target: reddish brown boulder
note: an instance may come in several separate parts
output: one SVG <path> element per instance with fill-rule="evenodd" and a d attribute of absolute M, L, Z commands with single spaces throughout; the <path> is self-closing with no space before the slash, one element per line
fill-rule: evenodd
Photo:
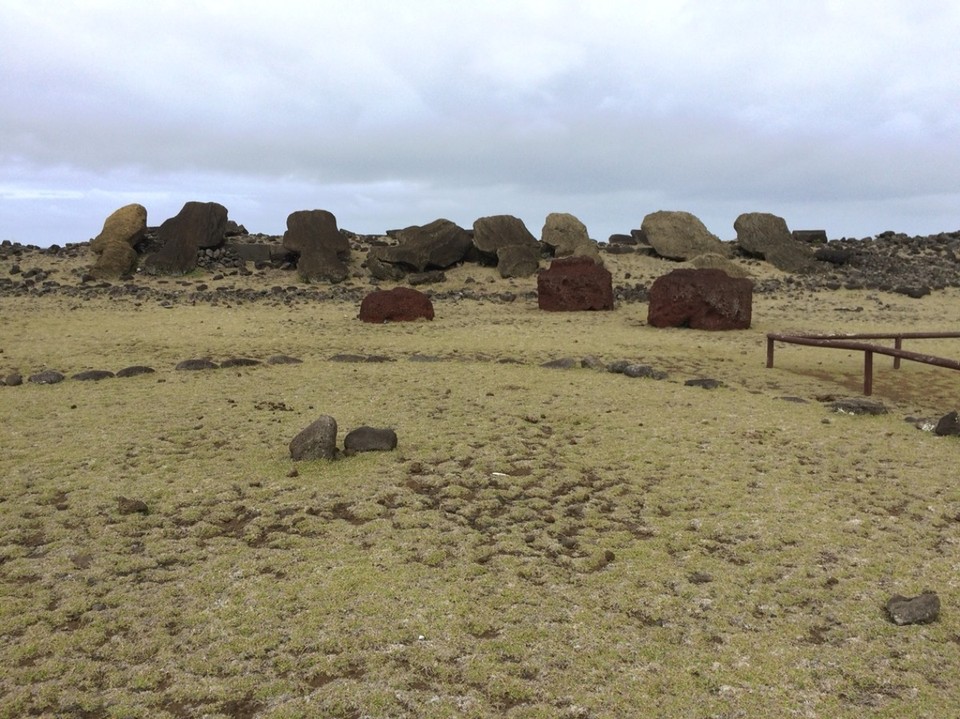
<path fill-rule="evenodd" d="M 713 330 L 748 329 L 751 323 L 753 282 L 747 279 L 731 277 L 721 270 L 713 269 L 677 269 L 655 280 L 649 290 L 648 324 L 657 327 L 689 327 L 694 329 Z"/>
<path fill-rule="evenodd" d="M 434 316 L 434 310 L 431 300 L 426 294 L 407 287 L 398 287 L 390 290 L 377 290 L 367 295 L 361 303 L 359 317 L 363 322 L 376 323 L 410 321 L 421 319 L 433 320 Z"/>
<path fill-rule="evenodd" d="M 588 257 L 575 256 L 553 260 L 549 267 L 538 275 L 538 305 L 541 310 L 555 311 L 613 310 L 614 302 L 611 272 Z"/>

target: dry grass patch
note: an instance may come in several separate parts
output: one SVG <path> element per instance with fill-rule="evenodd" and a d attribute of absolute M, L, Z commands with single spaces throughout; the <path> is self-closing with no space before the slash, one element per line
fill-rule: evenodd
<path fill-rule="evenodd" d="M 25 373 L 42 365 L 66 372 L 150 363 L 158 373 L 134 378 L 0 389 L 3 490 L 0 500 L 0 716 L 148 717 L 427 717 L 948 716 L 960 699 L 960 687 L 945 669 L 960 662 L 956 545 L 960 539 L 960 493 L 952 479 L 957 442 L 918 431 L 901 419 L 906 412 L 953 409 L 958 379 L 946 371 L 907 366 L 877 373 L 878 396 L 896 382 L 919 390 L 892 401 L 894 413 L 879 418 L 830 415 L 815 396 L 858 388 L 860 359 L 837 351 L 786 348 L 772 371 L 763 369 L 765 331 L 854 327 L 833 319 L 837 306 L 862 305 L 866 327 L 897 311 L 931 330 L 932 304 L 873 310 L 863 293 L 837 293 L 805 303 L 759 298 L 754 331 L 718 334 L 648 329 L 642 304 L 593 315 L 543 315 L 530 303 L 443 302 L 432 324 L 370 326 L 358 323 L 352 305 L 209 307 L 110 306 L 41 298 L 3 313 L 4 361 Z M 285 447 L 300 429 L 324 412 L 336 417 L 343 433 L 363 423 L 396 428 L 398 451 L 294 465 Z M 938 590 L 945 610 L 935 625 L 897 628 L 881 609 L 891 593 L 914 594 L 926 587 Z M 608 361 L 628 357 L 670 372 L 668 381 L 633 379 L 597 370 L 545 370 L 542 361 L 591 354 Z M 278 352 L 298 356 L 304 363 L 176 373 L 172 366 L 186 357 L 265 357 Z M 385 363 L 331 363 L 336 353 L 388 355 Z M 716 391 L 684 386 L 682 380 L 703 375 L 724 381 Z M 141 500 L 148 511 L 124 511 L 118 497 Z"/>

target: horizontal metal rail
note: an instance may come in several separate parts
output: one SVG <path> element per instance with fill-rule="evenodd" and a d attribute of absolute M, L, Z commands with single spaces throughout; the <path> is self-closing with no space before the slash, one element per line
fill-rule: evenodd
<path fill-rule="evenodd" d="M 767 368 L 773 367 L 774 359 L 774 345 L 777 341 L 793 344 L 859 351 L 864 352 L 864 396 L 872 395 L 873 375 L 873 353 L 892 356 L 894 369 L 899 369 L 901 359 L 909 360 L 960 371 L 960 362 L 952 359 L 903 350 L 902 345 L 904 339 L 927 339 L 960 338 L 960 332 L 905 332 L 901 333 L 814 334 L 802 334 L 768 333 L 767 338 Z M 894 347 L 887 346 L 859 341 L 871 339 L 894 339 Z"/>

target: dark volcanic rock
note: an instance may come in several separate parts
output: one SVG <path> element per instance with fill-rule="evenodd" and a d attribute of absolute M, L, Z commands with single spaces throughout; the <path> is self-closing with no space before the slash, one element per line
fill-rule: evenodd
<path fill-rule="evenodd" d="M 302 460 L 333 459 L 337 457 L 337 422 L 332 416 L 322 415 L 291 440 L 289 447 L 291 458 L 296 461 Z"/>
<path fill-rule="evenodd" d="M 55 384 L 63 381 L 65 377 L 62 373 L 52 370 L 47 370 L 29 376 L 28 381 L 35 384 Z"/>
<path fill-rule="evenodd" d="M 273 355 L 267 359 L 267 364 L 274 365 L 279 365 L 298 364 L 303 363 L 301 359 L 285 355 Z"/>
<path fill-rule="evenodd" d="M 657 327 L 689 327 L 694 329 L 717 330 L 747 329 L 751 326 L 753 282 L 744 278 L 732 278 L 722 271 L 714 269 L 678 269 L 656 279 L 649 290 L 648 324 Z"/>
<path fill-rule="evenodd" d="M 253 358 L 239 357 L 231 357 L 220 363 L 220 368 L 245 367 L 257 366 L 261 364 L 261 361 Z"/>
<path fill-rule="evenodd" d="M 397 280 L 409 272 L 421 273 L 431 269 L 442 270 L 464 261 L 472 245 L 472 239 L 469 232 L 450 221 L 440 218 L 426 225 L 409 227 L 399 231 L 397 235 L 398 244 L 394 246 L 379 246 L 371 247 L 368 253 L 368 268 L 375 277 L 386 280 Z"/>
<path fill-rule="evenodd" d="M 753 255 L 759 255 L 779 269 L 788 272 L 803 272 L 812 269 L 814 262 L 813 253 L 809 246 L 795 239 L 790 232 L 784 219 L 769 213 L 743 213 L 734 222 L 738 243 L 741 249 Z"/>
<path fill-rule="evenodd" d="M 124 378 L 136 376 L 144 374 L 150 374 L 155 372 L 155 370 L 148 366 L 137 365 L 124 368 L 116 372 L 116 377 Z"/>
<path fill-rule="evenodd" d="M 97 381 L 108 378 L 112 378 L 116 375 L 112 371 L 104 370 L 88 370 L 77 373 L 72 376 L 72 379 L 83 381 Z"/>
<path fill-rule="evenodd" d="M 960 416 L 956 410 L 946 414 L 939 419 L 933 431 L 937 436 L 960 436 Z"/>
<path fill-rule="evenodd" d="M 22 375 L 17 372 L 13 372 L 4 377 L 4 384 L 7 386 L 18 386 L 22 385 L 23 381 Z"/>
<path fill-rule="evenodd" d="M 940 610 L 940 599 L 935 592 L 927 590 L 915 597 L 909 598 L 899 595 L 892 596 L 886 604 L 886 609 L 891 620 L 898 625 L 921 624 L 933 622 L 938 618 Z"/>
<path fill-rule="evenodd" d="M 426 294 L 407 287 L 399 287 L 389 290 L 377 290 L 367 295 L 363 300 L 360 307 L 359 317 L 362 321 L 370 323 L 381 323 L 391 321 L 411 321 L 421 319 L 433 320 L 434 316 L 434 310 L 432 302 Z"/>
<path fill-rule="evenodd" d="M 133 499 L 122 496 L 116 498 L 118 508 L 118 512 L 122 515 L 137 514 L 148 514 L 148 507 L 146 503 L 138 499 Z"/>
<path fill-rule="evenodd" d="M 541 310 L 551 311 L 613 310 L 614 303 L 611 272 L 588 257 L 574 257 L 555 259 L 549 267 L 538 275 L 537 284 L 538 305 Z"/>
<path fill-rule="evenodd" d="M 705 389 L 715 389 L 723 385 L 721 381 L 711 378 L 696 378 L 687 380 L 684 383 L 685 386 L 698 387 Z"/>
<path fill-rule="evenodd" d="M 347 278 L 349 271 L 346 263 L 349 259 L 351 250 L 349 240 L 337 227 L 337 221 L 333 214 L 324 210 L 305 210 L 291 213 L 287 219 L 287 230 L 283 237 L 283 248 L 299 255 L 297 270 L 301 278 L 306 282 L 321 281 L 337 283 Z"/>
<path fill-rule="evenodd" d="M 659 380 L 663 380 L 667 378 L 668 374 L 662 370 L 658 370 L 648 365 L 630 363 L 623 368 L 621 374 L 630 378 L 643 378 Z"/>
<path fill-rule="evenodd" d="M 397 446 L 398 440 L 396 433 L 393 429 L 385 428 L 375 428 L 367 426 L 361 426 L 348 433 L 343 441 L 345 450 L 353 452 L 386 451 L 394 450 Z"/>
<path fill-rule="evenodd" d="M 881 415 L 885 414 L 889 411 L 882 402 L 863 397 L 854 397 L 850 398 L 841 398 L 830 402 L 829 406 L 832 411 L 840 414 L 863 415 Z"/>
<path fill-rule="evenodd" d="M 161 246 L 159 251 L 146 257 L 143 264 L 145 270 L 152 273 L 178 275 L 187 273 L 196 268 L 198 250 L 218 246 L 223 243 L 227 217 L 227 209 L 218 203 L 208 202 L 187 202 L 178 215 L 165 221 L 160 227 L 157 233 L 157 239 Z"/>
<path fill-rule="evenodd" d="M 479 218 L 474 223 L 473 243 L 476 249 L 485 260 L 487 264 L 496 264 L 498 251 L 502 248 L 513 245 L 539 247 L 539 244 L 520 219 L 509 215 L 499 215 Z"/>
<path fill-rule="evenodd" d="M 184 371 L 194 371 L 212 369 L 217 369 L 218 365 L 209 359 L 203 358 L 197 358 L 180 361 L 175 367 L 175 370 Z"/>

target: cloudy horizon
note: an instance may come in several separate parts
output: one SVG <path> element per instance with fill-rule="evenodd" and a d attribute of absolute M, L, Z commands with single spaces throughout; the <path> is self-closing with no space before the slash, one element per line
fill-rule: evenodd
<path fill-rule="evenodd" d="M 791 229 L 825 229 L 830 237 L 866 237 L 888 230 L 922 234 L 960 230 L 960 4 L 944 1 L 739 1 L 658 2 L 489 0 L 483 3 L 279 2 L 268 8 L 256 2 L 71 3 L 7 0 L 0 9 L 0 68 L 5 79 L 0 119 L 0 239 L 44 246 L 85 241 L 98 233 L 107 214 L 134 201 L 147 207 L 149 224 L 158 225 L 191 200 L 220 202 L 248 231 L 282 235 L 288 214 L 303 209 L 329 209 L 343 228 L 368 235 L 444 217 L 469 228 L 478 216 L 518 215 L 536 236 L 551 211 L 579 216 L 597 240 L 638 227 L 645 215 L 658 210 L 692 211 L 721 239 L 734 238 L 733 222 L 742 212 L 772 212 L 785 218 Z"/>

